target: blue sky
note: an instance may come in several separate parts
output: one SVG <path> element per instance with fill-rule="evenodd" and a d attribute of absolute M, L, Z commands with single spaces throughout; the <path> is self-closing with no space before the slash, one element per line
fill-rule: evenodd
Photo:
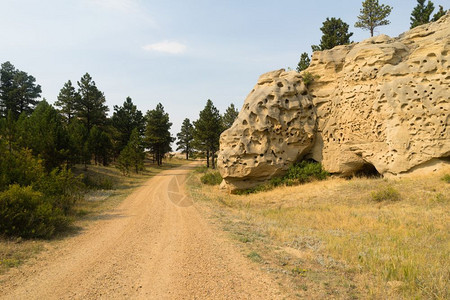
<path fill-rule="evenodd" d="M 350 25 L 350 31 L 354 33 L 352 40 L 357 42 L 369 37 L 369 32 L 354 27 L 362 0 L 269 1 L 265 0 L 252 1 L 160 0 L 0 0 L 0 63 L 11 61 L 16 67 L 34 76 L 42 87 L 42 96 L 53 104 L 64 83 L 70 79 L 74 84 L 86 72 L 90 73 L 100 90 L 104 92 L 111 112 L 113 105 L 121 105 L 128 95 L 143 113 L 162 102 L 173 123 L 172 133 L 178 132 L 184 118 L 197 119 L 199 111 L 204 107 L 207 99 L 211 99 L 222 113 L 232 101 L 239 108 L 261 74 L 272 70 L 290 67 L 294 69 L 302 52 L 311 52 L 310 45 L 320 43 L 322 22 L 328 17 L 340 18 Z M 390 25 L 377 28 L 376 34 L 383 33 L 395 37 L 409 28 L 411 11 L 416 4 L 415 0 L 379 1 L 393 6 Z M 434 0 L 433 4 L 450 8 L 449 0 Z"/>

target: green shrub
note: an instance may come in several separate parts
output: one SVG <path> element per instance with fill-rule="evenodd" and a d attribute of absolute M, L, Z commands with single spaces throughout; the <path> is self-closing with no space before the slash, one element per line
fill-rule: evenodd
<path fill-rule="evenodd" d="M 35 189 L 43 193 L 49 201 L 50 199 L 53 206 L 62 210 L 66 214 L 68 214 L 75 203 L 83 197 L 84 185 L 82 181 L 82 175 L 76 177 L 70 170 L 64 169 L 55 169 L 46 176 L 42 178 L 39 182 L 34 185 Z"/>
<path fill-rule="evenodd" d="M 222 182 L 222 178 L 219 172 L 217 171 L 213 171 L 215 172 L 209 172 L 203 175 L 200 179 L 203 184 L 212 185 L 218 185 Z"/>
<path fill-rule="evenodd" d="M 291 166 L 288 170 L 286 174 L 282 179 L 280 183 L 283 183 L 287 185 L 294 185 L 294 184 L 310 182 L 314 180 L 322 180 L 326 179 L 329 175 L 329 173 L 322 169 L 322 165 L 320 163 L 311 161 L 302 161 Z"/>
<path fill-rule="evenodd" d="M 389 201 L 399 201 L 401 198 L 400 194 L 396 189 L 391 186 L 388 186 L 381 189 L 382 190 L 375 191 L 371 193 L 372 200 L 376 202 Z"/>
<path fill-rule="evenodd" d="M 57 231 L 62 229 L 68 225 L 69 221 L 64 215 L 61 209 L 54 207 L 44 196 L 41 192 L 34 191 L 31 186 L 26 187 L 22 187 L 18 185 L 11 185 L 7 190 L 0 193 L 0 234 L 4 234 L 10 236 L 17 236 L 27 238 L 49 238 Z"/>
<path fill-rule="evenodd" d="M 319 78 L 319 76 L 315 76 L 309 72 L 304 72 L 302 75 L 302 80 L 306 87 L 309 87 L 314 80 L 318 78 Z"/>
<path fill-rule="evenodd" d="M 257 253 L 257 252 L 253 251 L 251 252 L 246 256 L 250 259 L 255 262 L 259 263 L 263 261 L 262 257 Z"/>
<path fill-rule="evenodd" d="M 101 174 L 96 174 L 95 176 L 91 176 L 87 174 L 83 177 L 82 181 L 85 186 L 90 189 L 98 189 L 109 190 L 113 189 L 114 183 L 112 179 L 105 176 L 99 175 Z"/>
<path fill-rule="evenodd" d="M 450 174 L 445 174 L 442 178 L 443 181 L 447 183 L 450 183 Z"/>
<path fill-rule="evenodd" d="M 6 151 L 3 147 L 0 151 L 0 191 L 5 190 L 12 184 L 18 184 L 22 186 L 28 186 L 38 181 L 45 176 L 44 168 L 41 160 L 33 157 L 31 151 L 27 149 L 23 149 L 15 151 Z M 0 143 L 0 147 L 5 146 Z"/>
<path fill-rule="evenodd" d="M 280 177 L 275 177 L 271 179 L 268 183 L 257 186 L 249 189 L 243 190 L 234 191 L 234 193 L 240 195 L 245 195 L 265 191 L 269 191 L 275 187 L 283 185 L 288 186 L 292 186 L 296 185 L 301 184 L 315 180 L 322 180 L 326 179 L 329 175 L 329 173 L 325 171 L 320 163 L 313 161 L 305 160 L 295 164 L 290 167 L 285 175 Z"/>

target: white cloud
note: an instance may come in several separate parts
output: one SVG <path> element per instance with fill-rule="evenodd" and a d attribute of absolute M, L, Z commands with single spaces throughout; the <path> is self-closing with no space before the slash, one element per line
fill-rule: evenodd
<path fill-rule="evenodd" d="M 158 43 L 150 44 L 143 46 L 143 49 L 147 51 L 154 51 L 172 54 L 180 54 L 184 53 L 187 47 L 183 44 L 176 42 L 171 42 L 166 40 Z"/>

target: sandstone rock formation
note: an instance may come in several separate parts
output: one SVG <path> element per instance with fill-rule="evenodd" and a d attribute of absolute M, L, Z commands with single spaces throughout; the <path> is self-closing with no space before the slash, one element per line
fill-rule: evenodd
<path fill-rule="evenodd" d="M 301 74 L 279 70 L 262 75 L 257 84 L 247 98 L 234 125 L 222 134 L 218 165 L 224 180 L 223 186 L 231 190 L 251 187 L 274 176 L 280 175 L 294 162 L 303 158 L 311 158 L 322 163 L 326 171 L 347 176 L 367 167 L 375 168 L 381 175 L 396 175 L 411 172 L 425 166 L 448 161 L 450 156 L 450 23 L 450 13 L 436 22 L 417 27 L 395 38 L 382 35 L 354 44 L 314 53 L 310 67 L 305 71 L 314 75 L 316 80 L 307 88 L 303 82 Z"/>

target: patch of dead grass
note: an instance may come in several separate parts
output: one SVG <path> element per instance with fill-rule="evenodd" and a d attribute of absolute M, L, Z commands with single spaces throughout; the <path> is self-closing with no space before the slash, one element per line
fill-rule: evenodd
<path fill-rule="evenodd" d="M 428 176 L 388 180 L 380 179 L 355 178 L 350 180 L 336 178 L 292 187 L 282 187 L 271 191 L 247 195 L 233 195 L 219 194 L 216 187 L 203 186 L 191 180 L 191 192 L 194 199 L 201 199 L 198 204 L 207 206 L 213 211 L 222 211 L 220 220 L 225 223 L 227 218 L 239 218 L 243 222 L 231 222 L 226 225 L 231 233 L 240 232 L 241 242 L 258 253 L 268 262 L 272 260 L 276 266 L 277 251 L 281 251 L 291 257 L 291 262 L 280 268 L 288 273 L 290 268 L 306 269 L 301 280 L 294 284 L 286 284 L 296 290 L 294 295 L 323 298 L 332 297 L 345 298 L 362 297 L 384 298 L 388 295 L 397 298 L 425 298 L 450 299 L 450 186 L 440 178 L 444 175 L 435 173 Z M 372 193 L 393 188 L 399 193 L 399 201 L 373 201 Z M 252 232 L 259 232 L 265 239 L 250 239 Z M 301 261 L 299 265 L 291 264 L 294 259 Z M 345 279 L 339 274 L 346 274 Z"/>

